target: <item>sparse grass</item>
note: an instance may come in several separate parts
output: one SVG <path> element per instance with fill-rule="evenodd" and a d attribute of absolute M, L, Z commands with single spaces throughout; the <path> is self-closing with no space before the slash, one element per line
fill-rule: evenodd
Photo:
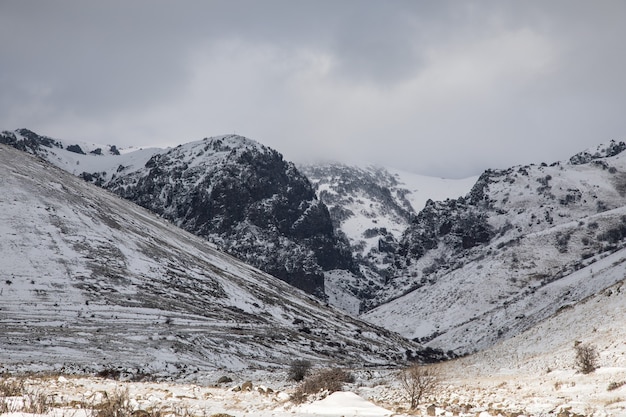
<path fill-rule="evenodd" d="M 9 378 L 11 379 L 4 379 L 0 381 L 0 397 L 10 397 L 21 396 L 24 392 L 24 381 L 21 379 Z"/>
<path fill-rule="evenodd" d="M 19 378 L 10 378 L 0 381 L 0 413 L 14 412 L 18 412 L 34 414 L 46 414 L 52 407 L 53 402 L 51 397 L 40 390 L 34 389 L 32 390 L 25 387 L 24 379 Z"/>
<path fill-rule="evenodd" d="M 618 403 L 624 402 L 624 398 L 620 397 L 616 397 L 609 400 L 605 403 L 605 406 L 608 406 L 613 404 Z"/>
<path fill-rule="evenodd" d="M 620 388 L 625 385 L 626 385 L 626 381 L 622 381 L 618 382 L 611 382 L 608 387 L 607 390 L 608 391 L 612 391 Z"/>
<path fill-rule="evenodd" d="M 25 393 L 24 398 L 23 408 L 22 412 L 26 413 L 35 414 L 45 414 L 52 409 L 53 403 L 51 396 L 40 390 L 33 390 Z"/>

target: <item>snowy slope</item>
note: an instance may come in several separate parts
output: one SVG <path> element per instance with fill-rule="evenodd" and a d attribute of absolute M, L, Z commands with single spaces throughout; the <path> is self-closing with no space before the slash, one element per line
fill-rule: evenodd
<path fill-rule="evenodd" d="M 439 393 L 439 404 L 473 404 L 491 411 L 490 415 L 497 415 L 496 409 L 500 409 L 503 416 L 507 412 L 518 412 L 530 416 L 560 415 L 601 416 L 626 416 L 626 403 L 624 395 L 626 391 L 626 321 L 626 287 L 623 263 L 604 271 L 611 275 L 621 275 L 623 279 L 612 286 L 572 306 L 561 309 L 558 313 L 520 334 L 479 353 L 444 364 L 441 371 L 448 377 L 446 390 Z M 578 342 L 594 347 L 599 355 L 596 371 L 586 375 L 577 370 L 574 347 Z"/>
<path fill-rule="evenodd" d="M 477 180 L 479 176 L 473 176 L 460 179 L 453 179 L 427 176 L 389 168 L 386 168 L 388 172 L 396 178 L 400 189 L 406 189 L 408 192 L 404 196 L 410 203 L 413 209 L 416 213 L 423 209 L 428 200 L 440 201 L 465 195 L 469 192 Z"/>
<path fill-rule="evenodd" d="M 400 297 L 365 314 L 364 318 L 432 346 L 464 353 L 478 351 L 531 327 L 560 309 L 601 291 L 623 278 L 626 210 L 625 182 L 626 176 L 626 158 L 621 153 L 605 152 L 597 157 L 580 163 L 522 166 L 500 171 L 487 171 L 464 199 L 431 204 L 418 216 L 405 235 L 409 262 L 389 284 Z M 485 232 L 480 239 L 470 233 L 473 229 Z"/>
<path fill-rule="evenodd" d="M 20 363 L 40 363 L 43 368 L 64 366 L 68 369 L 97 369 L 121 366 L 152 373 L 183 374 L 203 369 L 283 366 L 294 358 L 309 358 L 317 362 L 386 364 L 404 360 L 407 351 L 417 350 L 418 346 L 390 333 L 323 306 L 319 301 L 274 278 L 219 252 L 206 242 L 159 219 L 149 212 L 13 148 L 0 145 L 0 243 L 2 280 L 0 284 L 0 356 L 4 365 L 18 367 Z"/>
<path fill-rule="evenodd" d="M 412 177 L 380 168 L 334 165 L 303 168 L 311 179 L 321 200 L 329 207 L 335 229 L 346 237 L 359 268 L 356 272 L 348 267 L 326 268 L 323 279 L 324 290 L 329 303 L 355 314 L 386 302 L 363 318 L 439 349 L 465 353 L 477 351 L 520 333 L 567 305 L 572 305 L 612 284 L 618 278 L 610 274 L 596 274 L 597 269 L 606 270 L 603 259 L 621 264 L 620 251 L 626 244 L 626 158 L 622 153 L 626 145 L 613 142 L 582 152 L 566 162 L 513 167 L 507 170 L 487 170 L 464 197 L 453 198 L 468 188 L 473 179 L 447 180 Z M 161 152 L 149 150 L 124 164 L 106 162 L 108 155 L 63 154 L 70 144 L 49 147 L 57 157 L 57 164 L 67 169 L 74 166 L 97 167 L 92 182 L 116 182 L 123 189 L 128 186 L 123 179 L 141 175 L 147 182 L 157 180 L 180 192 L 179 180 L 194 183 L 203 179 L 189 174 L 196 172 L 205 173 L 225 160 L 201 151 L 207 144 L 199 141 Z M 245 238 L 228 240 L 232 248 L 242 248 L 244 259 L 266 263 L 266 255 L 247 250 L 247 245 L 258 244 L 267 248 L 257 226 L 240 222 Z M 146 164 L 162 159 L 168 175 L 157 177 Z M 176 197 L 165 188 L 148 200 L 174 201 Z M 260 156 L 268 153 L 267 149 L 251 141 L 238 149 L 258 149 Z M 574 272 L 591 265 L 591 280 Z M 277 199 L 269 198 L 254 209 L 270 207 Z M 232 178 L 264 178 L 242 175 L 236 171 Z M 310 261 L 311 251 L 298 249 Z M 98 145 L 81 144 L 88 151 Z M 130 158 L 130 153 L 114 156 Z M 285 240 L 280 240 L 283 248 L 289 243 Z M 431 197 L 448 198 L 441 202 Z M 16 134 L 29 136 L 26 131 Z M 255 218 L 269 218 L 259 214 Z"/>

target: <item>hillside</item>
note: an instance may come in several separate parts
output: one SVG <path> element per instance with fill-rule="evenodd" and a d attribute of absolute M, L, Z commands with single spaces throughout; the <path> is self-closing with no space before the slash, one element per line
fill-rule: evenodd
<path fill-rule="evenodd" d="M 612 417 L 626 415 L 626 389 L 626 327 L 622 325 L 626 310 L 626 292 L 622 281 L 540 323 L 528 331 L 474 355 L 433 365 L 441 383 L 435 391 L 426 395 L 419 408 L 419 414 L 406 411 L 407 398 L 397 379 L 395 370 L 375 369 L 352 369 L 355 382 L 344 386 L 344 391 L 328 395 L 314 395 L 300 406 L 289 400 L 297 385 L 288 382 L 284 372 L 243 371 L 232 374 L 236 379 L 231 384 L 213 385 L 223 373 L 203 373 L 191 384 L 164 382 L 128 382 L 88 377 L 27 377 L 24 384 L 34 392 L 45 393 L 54 399 L 54 408 L 43 415 L 78 414 L 105 402 L 105 394 L 128 393 L 131 408 L 180 415 L 212 415 L 219 413 L 240 417 L 251 415 L 269 417 L 336 415 L 351 416 L 394 416 L 427 415 L 427 407 L 435 406 L 436 415 L 468 417 L 516 416 L 523 417 L 542 417 L 552 415 L 562 417 Z M 584 375 L 577 370 L 574 346 L 578 343 L 595 348 L 598 353 L 597 370 Z M 249 379 L 255 389 L 249 391 L 234 389 Z M 10 407 L 19 408 L 19 403 L 12 398 Z"/>
<path fill-rule="evenodd" d="M 388 288 L 402 296 L 365 314 L 364 318 L 434 347 L 445 347 L 459 353 L 469 353 L 481 350 L 501 340 L 515 336 L 563 308 L 576 303 L 623 279 L 626 207 L 625 187 L 626 159 L 621 152 L 624 144 L 612 142 L 595 150 L 586 151 L 566 162 L 515 167 L 511 169 L 485 172 L 468 195 L 458 199 L 429 203 L 414 219 L 400 241 L 397 260 L 400 265 Z"/>
<path fill-rule="evenodd" d="M 492 415 L 516 412 L 531 416 L 559 415 L 568 416 L 626 416 L 626 402 L 623 397 L 626 390 L 626 327 L 623 319 L 626 315 L 626 291 L 623 265 L 618 265 L 605 271 L 613 275 L 621 275 L 622 279 L 612 286 L 569 307 L 561 309 L 558 313 L 520 334 L 479 353 L 443 364 L 441 371 L 447 377 L 448 387 L 439 394 L 439 403 L 480 405 Z M 579 372 L 575 359 L 576 353 L 575 346 L 581 343 L 594 348 L 598 354 L 597 369 L 589 374 Z"/>
<path fill-rule="evenodd" d="M 402 363 L 408 353 L 418 354 L 419 346 L 381 328 L 374 327 L 338 311 L 326 307 L 318 300 L 281 281 L 218 251 L 204 240 L 185 232 L 145 210 L 42 161 L 4 145 L 0 145 L 0 235 L 2 280 L 0 284 L 0 353 L 5 367 L 16 369 L 60 368 L 79 371 L 121 367 L 130 371 L 169 375 L 189 374 L 204 369 L 280 368 L 295 358 L 307 358 L 315 362 L 341 365 Z"/>

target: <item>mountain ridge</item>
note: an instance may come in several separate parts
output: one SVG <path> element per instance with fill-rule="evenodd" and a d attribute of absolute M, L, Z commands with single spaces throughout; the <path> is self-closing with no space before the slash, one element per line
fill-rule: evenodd
<path fill-rule="evenodd" d="M 414 256 L 399 257 L 406 262 L 395 277 L 400 297 L 363 315 L 367 319 L 434 347 L 440 345 L 461 354 L 483 349 L 504 338 L 510 337 L 546 318 L 557 311 L 613 284 L 616 277 L 600 277 L 596 274 L 578 275 L 579 270 L 591 271 L 614 253 L 619 253 L 625 245 L 624 223 L 626 161 L 621 153 L 613 150 L 624 147 L 623 143 L 612 143 L 606 147 L 609 151 L 580 164 L 561 163 L 520 166 L 502 170 L 487 170 L 465 198 L 430 203 L 430 210 L 420 212 L 399 244 Z M 534 303 L 547 303 L 551 306 L 537 314 L 526 304 L 539 299 L 543 293 L 544 299 Z M 467 243 L 464 238 L 472 228 L 486 231 Z M 584 295 L 573 290 L 576 286 L 585 289 Z M 570 288 L 566 282 L 577 279 L 577 284 Z M 614 259 L 621 271 L 623 259 Z M 589 275 L 595 279 L 586 281 Z"/>

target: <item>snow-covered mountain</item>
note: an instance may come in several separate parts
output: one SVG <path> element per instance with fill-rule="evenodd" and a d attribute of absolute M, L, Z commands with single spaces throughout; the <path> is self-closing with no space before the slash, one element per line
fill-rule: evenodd
<path fill-rule="evenodd" d="M 504 170 L 488 170 L 480 178 L 469 194 L 463 198 L 429 203 L 414 219 L 400 241 L 396 261 L 396 275 L 390 279 L 387 290 L 402 296 L 365 314 L 364 318 L 433 347 L 443 347 L 459 353 L 473 352 L 520 333 L 555 313 L 586 298 L 623 279 L 626 265 L 626 158 L 622 152 L 626 147 L 625 143 L 613 143 L 576 155 L 566 162 L 515 167 Z"/>
<path fill-rule="evenodd" d="M 217 137 L 166 150 L 144 150 L 116 155 L 108 147 L 80 144 L 81 154 L 76 146 L 47 138 L 37 150 L 26 146 L 35 140 L 28 131 L 5 132 L 1 140 L 39 155 L 70 172 L 141 203 L 179 225 L 200 234 L 243 259 L 288 280 L 272 267 L 285 264 L 285 273 L 295 272 L 301 287 L 319 295 L 322 288 L 330 303 L 354 314 L 368 311 L 360 317 L 432 347 L 463 354 L 480 350 L 527 330 L 556 312 L 603 290 L 619 280 L 626 229 L 626 145 L 619 141 L 582 152 L 567 161 L 486 171 L 471 188 L 472 180 L 447 180 L 410 176 L 381 168 L 331 165 L 301 167 L 313 185 L 276 152 L 241 137 Z M 273 251 L 266 248 L 288 247 L 289 252 Z M 200 210 L 189 210 L 199 200 Z M 303 264 L 307 273 L 298 274 Z M 218 202 L 217 212 L 210 204 Z"/>
<path fill-rule="evenodd" d="M 326 206 L 318 201 L 308 180 L 291 163 L 284 161 L 281 154 L 254 141 L 235 135 L 208 138 L 169 149 L 148 149 L 125 153 L 101 151 L 102 146 L 90 144 L 70 144 L 38 135 L 23 128 L 14 132 L 3 132 L 0 141 L 40 156 L 65 170 L 112 191 L 168 219 L 178 226 L 206 239 L 225 251 L 295 286 L 324 299 L 324 271 L 337 270 L 356 271 L 347 243 L 335 236 Z"/>
<path fill-rule="evenodd" d="M 361 275 L 347 274 L 326 274 L 326 292 L 334 291 L 334 303 L 350 311 L 357 312 L 369 309 L 384 302 L 388 295 L 386 289 L 398 247 L 398 243 L 411 221 L 430 199 L 434 200 L 459 197 L 469 192 L 478 177 L 456 180 L 429 177 L 371 165 L 353 166 L 337 163 L 298 166 L 300 170 L 310 179 L 320 200 L 327 205 L 336 230 L 347 238 L 354 258 L 359 266 Z M 349 309 L 345 305 L 352 297 L 357 299 L 357 309 Z"/>
<path fill-rule="evenodd" d="M 328 210 L 317 198 L 308 180 L 291 163 L 284 161 L 281 154 L 246 138 L 231 135 L 192 142 L 153 156 L 142 168 L 113 179 L 106 184 L 106 188 L 170 220 L 177 225 L 216 244 L 219 248 L 301 289 L 324 298 L 324 271 L 336 269 L 353 269 L 352 260 L 346 245 L 335 236 Z"/>
<path fill-rule="evenodd" d="M 135 205 L 44 162 L 5 145 L 0 145 L 0 235 L 2 280 L 0 286 L 0 356 L 5 367 L 19 367 L 23 364 L 41 364 L 42 368 L 65 366 L 66 370 L 115 368 L 119 366 L 141 372 L 183 374 L 205 369 L 285 366 L 294 358 L 308 358 L 316 363 L 347 364 L 384 364 L 402 362 L 409 355 L 419 355 L 419 346 L 381 328 L 372 326 L 341 312 L 326 307 L 319 300 L 216 249 L 205 241 L 182 230 Z"/>

